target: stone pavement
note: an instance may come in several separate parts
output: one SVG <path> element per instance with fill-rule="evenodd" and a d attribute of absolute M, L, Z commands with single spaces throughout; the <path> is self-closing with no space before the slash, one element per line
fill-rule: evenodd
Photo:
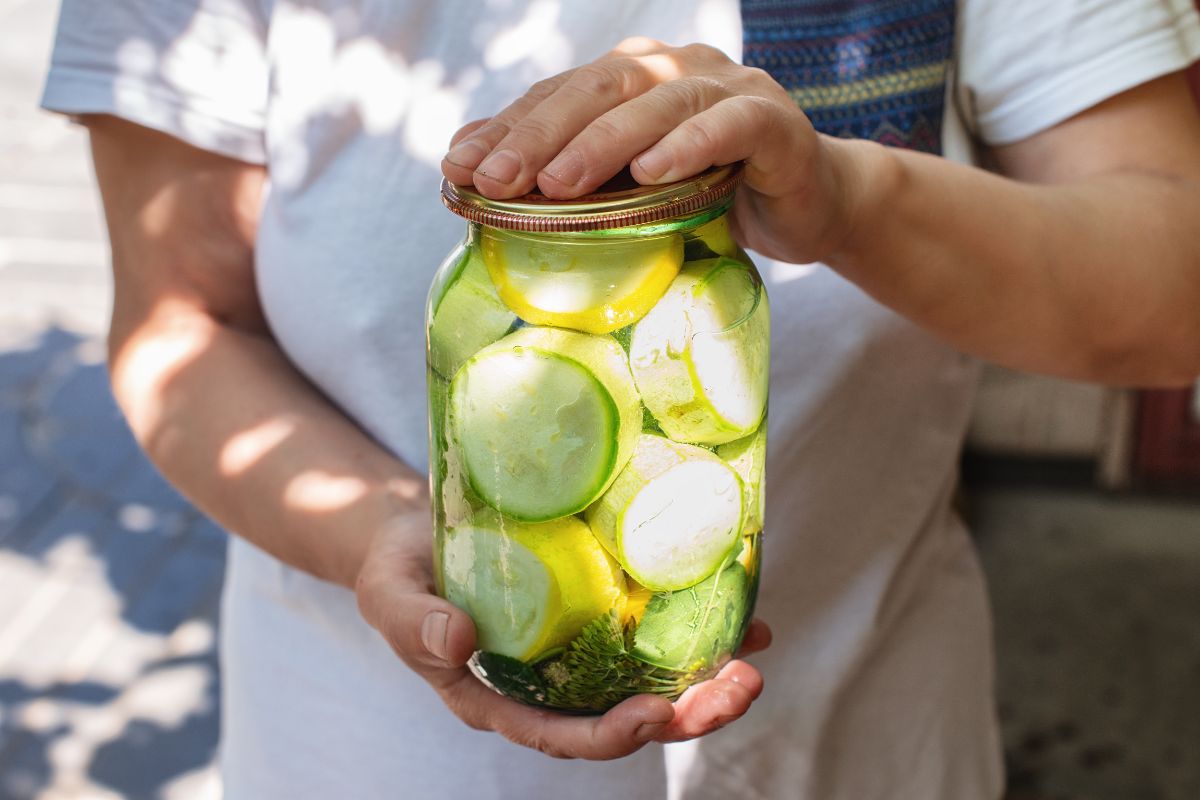
<path fill-rule="evenodd" d="M 212 764 L 217 734 L 216 610 L 224 562 L 224 535 L 166 486 L 140 454 L 109 395 L 100 339 L 110 304 L 106 242 L 81 130 L 35 109 L 57 4 L 44 0 L 0 0 L 0 800 L 127 797 L 199 800 L 220 795 Z"/>

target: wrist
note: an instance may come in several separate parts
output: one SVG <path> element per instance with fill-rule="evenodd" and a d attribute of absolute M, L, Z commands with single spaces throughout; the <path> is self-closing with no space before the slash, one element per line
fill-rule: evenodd
<path fill-rule="evenodd" d="M 877 143 L 864 140 L 841 139 L 822 135 L 820 140 L 832 177 L 833 189 L 829 196 L 834 198 L 827 236 L 823 244 L 819 260 L 834 267 L 856 263 L 867 249 L 882 209 L 888 208 L 895 197 L 902 178 L 902 171 L 893 151 Z"/>

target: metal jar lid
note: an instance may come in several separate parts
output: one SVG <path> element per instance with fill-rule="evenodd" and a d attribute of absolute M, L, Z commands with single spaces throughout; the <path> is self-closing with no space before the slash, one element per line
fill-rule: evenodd
<path fill-rule="evenodd" d="M 627 169 L 591 194 L 567 202 L 552 200 L 537 192 L 506 200 L 494 200 L 484 197 L 472 186 L 459 186 L 442 179 L 441 198 L 448 209 L 472 222 L 503 229 L 533 232 L 575 232 L 604 230 L 642 225 L 692 214 L 712 206 L 731 196 L 743 177 L 742 163 L 712 168 L 687 180 L 668 184 L 645 186 L 635 183 Z"/>

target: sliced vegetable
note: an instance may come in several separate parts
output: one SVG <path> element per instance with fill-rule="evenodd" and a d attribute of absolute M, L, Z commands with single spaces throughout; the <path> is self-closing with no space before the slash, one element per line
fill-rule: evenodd
<path fill-rule="evenodd" d="M 642 425 L 642 411 L 623 351 L 614 339 L 551 328 L 525 327 L 477 353 L 460 368 L 450 386 L 450 426 L 472 488 L 484 502 L 508 516 L 532 523 L 579 513 L 604 492 L 628 460 Z"/>
<path fill-rule="evenodd" d="M 757 575 L 760 562 L 761 532 L 743 535 L 742 546 L 736 557 L 737 562 L 743 567 L 749 576 L 753 577 Z"/>
<path fill-rule="evenodd" d="M 445 448 L 445 426 L 448 398 L 449 382 L 443 378 L 427 366 L 426 370 L 429 418 L 429 452 L 432 459 Z M 444 466 L 435 463 L 430 470 L 431 480 L 435 485 L 444 478 Z"/>
<path fill-rule="evenodd" d="M 439 374 L 449 380 L 463 362 L 483 347 L 499 339 L 511 330 L 517 321 L 516 316 L 500 299 L 484 265 L 478 247 L 472 246 L 465 255 L 456 273 L 451 276 L 446 286 L 432 308 L 432 319 L 428 332 L 430 366 Z"/>
<path fill-rule="evenodd" d="M 624 579 L 619 568 L 582 521 L 573 516 L 543 524 L 526 524 L 504 518 L 489 509 L 476 513 L 470 523 L 447 530 L 443 546 L 442 561 L 446 597 L 468 613 L 476 623 L 478 648 L 525 661 L 573 640 L 590 621 L 624 604 Z"/>
<path fill-rule="evenodd" d="M 568 328 L 595 334 L 609 333 L 641 319 L 662 295 L 678 273 L 683 257 L 682 239 L 678 234 L 613 240 L 548 238 L 526 233 L 485 229 L 482 235 L 483 258 L 501 299 L 521 318 L 533 324 Z"/>
<path fill-rule="evenodd" d="M 637 623 L 641 619 L 646 607 L 653 595 L 653 591 L 628 578 L 626 578 L 626 601 L 624 609 L 623 620 L 628 623 Z"/>
<path fill-rule="evenodd" d="M 717 569 L 727 558 L 739 540 L 743 515 L 743 492 L 740 479 L 732 467 L 707 450 L 649 434 L 641 434 L 631 460 L 606 493 L 584 514 L 595 535 L 636 582 L 655 591 L 680 589 L 698 583 Z"/>
<path fill-rule="evenodd" d="M 746 496 L 746 506 L 747 512 L 743 530 L 743 534 L 752 534 L 762 530 L 765 511 L 765 470 L 766 448 L 766 426 L 765 421 L 754 434 L 717 447 L 715 452 L 737 471 L 742 480 Z"/>
<path fill-rule="evenodd" d="M 740 643 L 749 601 L 749 582 L 745 569 L 736 561 L 731 561 L 721 571 L 695 586 L 679 591 L 655 595 L 650 601 L 634 634 L 633 655 L 654 665 L 674 670 L 691 670 L 713 665 L 734 652 Z"/>
<path fill-rule="evenodd" d="M 748 264 L 725 257 L 688 263 L 659 303 L 635 326 L 630 345 L 630 364 L 644 403 L 667 435 L 678 441 L 709 445 L 724 444 L 752 433 L 759 425 L 766 409 L 769 360 L 769 312 L 766 292 Z"/>
<path fill-rule="evenodd" d="M 741 249 L 732 238 L 726 217 L 722 216 L 685 233 L 685 261 L 693 261 L 722 256 L 737 258 Z"/>

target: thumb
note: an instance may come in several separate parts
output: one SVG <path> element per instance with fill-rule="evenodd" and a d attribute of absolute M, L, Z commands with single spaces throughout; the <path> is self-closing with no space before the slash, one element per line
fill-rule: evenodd
<path fill-rule="evenodd" d="M 410 534 L 388 531 L 377 537 L 365 559 L 356 584 L 356 593 L 360 612 L 366 621 L 379 632 L 401 659 L 437 687 L 441 680 L 451 682 L 474 651 L 476 636 L 474 624 L 467 613 L 435 594 L 428 555 L 419 545 L 415 546 Z"/>

